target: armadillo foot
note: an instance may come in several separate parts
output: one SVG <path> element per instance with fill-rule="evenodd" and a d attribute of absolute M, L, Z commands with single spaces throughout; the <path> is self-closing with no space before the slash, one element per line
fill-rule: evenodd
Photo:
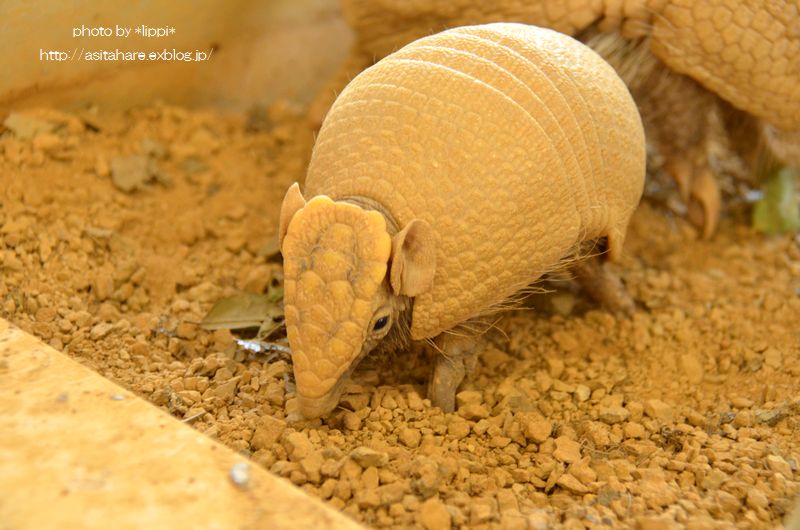
<path fill-rule="evenodd" d="M 710 169 L 706 168 L 696 173 L 692 183 L 687 215 L 690 221 L 701 229 L 703 238 L 708 240 L 714 233 L 719 221 L 721 198 L 719 187 Z"/>
<path fill-rule="evenodd" d="M 439 407 L 445 412 L 453 412 L 455 408 L 455 395 L 469 368 L 474 366 L 474 362 L 477 358 L 476 352 L 479 339 L 473 336 L 461 336 L 448 333 L 443 333 L 436 338 L 435 343 L 438 350 L 432 375 L 429 381 L 427 395 L 433 406 Z"/>
<path fill-rule="evenodd" d="M 703 239 L 709 239 L 714 233 L 718 224 L 721 201 L 720 190 L 712 172 L 708 167 L 697 167 L 683 159 L 669 160 L 664 167 L 676 182 L 681 197 L 687 204 L 687 217 L 689 221 L 701 230 Z"/>
<path fill-rule="evenodd" d="M 589 296 L 614 312 L 630 315 L 635 311 L 635 304 L 618 275 L 610 271 L 598 257 L 592 257 L 578 262 L 572 269 L 576 279 Z"/>

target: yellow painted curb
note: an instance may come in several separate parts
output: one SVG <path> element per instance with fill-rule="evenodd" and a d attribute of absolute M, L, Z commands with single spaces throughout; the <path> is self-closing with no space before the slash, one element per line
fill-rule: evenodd
<path fill-rule="evenodd" d="M 220 444 L 185 425 L 135 395 L 0 319 L 0 529 L 149 529 L 168 528 L 247 529 L 268 528 L 361 529 L 359 525 Z M 238 473 L 236 482 L 232 477 L 232 470 Z"/>

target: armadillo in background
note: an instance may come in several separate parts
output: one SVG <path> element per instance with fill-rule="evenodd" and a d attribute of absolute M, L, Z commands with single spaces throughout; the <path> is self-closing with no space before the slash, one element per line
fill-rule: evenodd
<path fill-rule="evenodd" d="M 650 146 L 664 158 L 663 168 L 673 177 L 689 210 L 689 218 L 707 238 L 715 231 L 722 203 L 715 171 L 750 181 L 764 160 L 800 166 L 800 0 L 495 0 L 490 2 L 470 0 L 341 0 L 342 11 L 356 38 L 348 58 L 311 106 L 310 119 L 317 127 L 337 93 L 360 71 L 410 41 L 449 27 L 494 22 L 520 22 L 550 28 L 574 36 L 594 48 L 616 68 L 631 91 L 640 108 Z M 715 145 L 730 144 L 721 163 Z"/>
<path fill-rule="evenodd" d="M 641 197 L 645 172 L 644 133 L 638 111 L 624 83 L 599 55 L 571 37 L 546 29 L 511 22 L 456 28 L 413 42 L 364 71 L 347 86 L 328 113 L 314 147 L 303 194 L 296 183 L 288 190 L 281 209 L 279 235 L 284 261 L 286 327 L 293 360 L 299 411 L 307 419 L 324 415 L 337 405 L 345 381 L 358 362 L 374 348 L 401 351 L 414 341 L 427 341 L 439 352 L 428 392 L 433 404 L 452 411 L 455 392 L 464 376 L 464 361 L 479 345 L 471 324 L 494 313 L 527 286 L 581 252 L 582 245 L 594 241 L 612 261 L 620 256 L 629 220 Z M 614 307 L 612 289 L 597 289 L 597 285 L 616 285 L 600 264 L 577 267 L 579 276 Z"/>

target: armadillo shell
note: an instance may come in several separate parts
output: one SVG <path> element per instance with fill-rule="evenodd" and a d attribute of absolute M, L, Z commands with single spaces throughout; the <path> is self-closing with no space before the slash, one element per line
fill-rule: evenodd
<path fill-rule="evenodd" d="M 306 195 L 325 194 L 335 199 L 361 195 L 379 201 L 402 227 L 416 217 L 431 224 L 437 237 L 437 267 L 433 289 L 415 298 L 411 330 L 413 339 L 432 337 L 466 320 L 495 310 L 502 302 L 552 268 L 582 241 L 607 236 L 612 259 L 619 255 L 629 218 L 641 197 L 645 167 L 644 137 L 640 117 L 626 87 L 607 63 L 580 42 L 550 30 L 520 24 L 502 23 L 455 28 L 411 43 L 358 75 L 339 96 L 320 130 L 306 180 Z"/>

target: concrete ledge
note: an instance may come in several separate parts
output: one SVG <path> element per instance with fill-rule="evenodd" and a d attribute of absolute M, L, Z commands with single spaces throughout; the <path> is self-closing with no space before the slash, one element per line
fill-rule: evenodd
<path fill-rule="evenodd" d="M 233 465 L 249 462 L 224 446 L 202 435 L 145 401 L 0 319 L 0 522 L 3 529 L 208 528 L 294 528 L 359 529 L 359 525 L 261 468 L 249 463 L 249 480 L 239 486 L 230 478 Z"/>

